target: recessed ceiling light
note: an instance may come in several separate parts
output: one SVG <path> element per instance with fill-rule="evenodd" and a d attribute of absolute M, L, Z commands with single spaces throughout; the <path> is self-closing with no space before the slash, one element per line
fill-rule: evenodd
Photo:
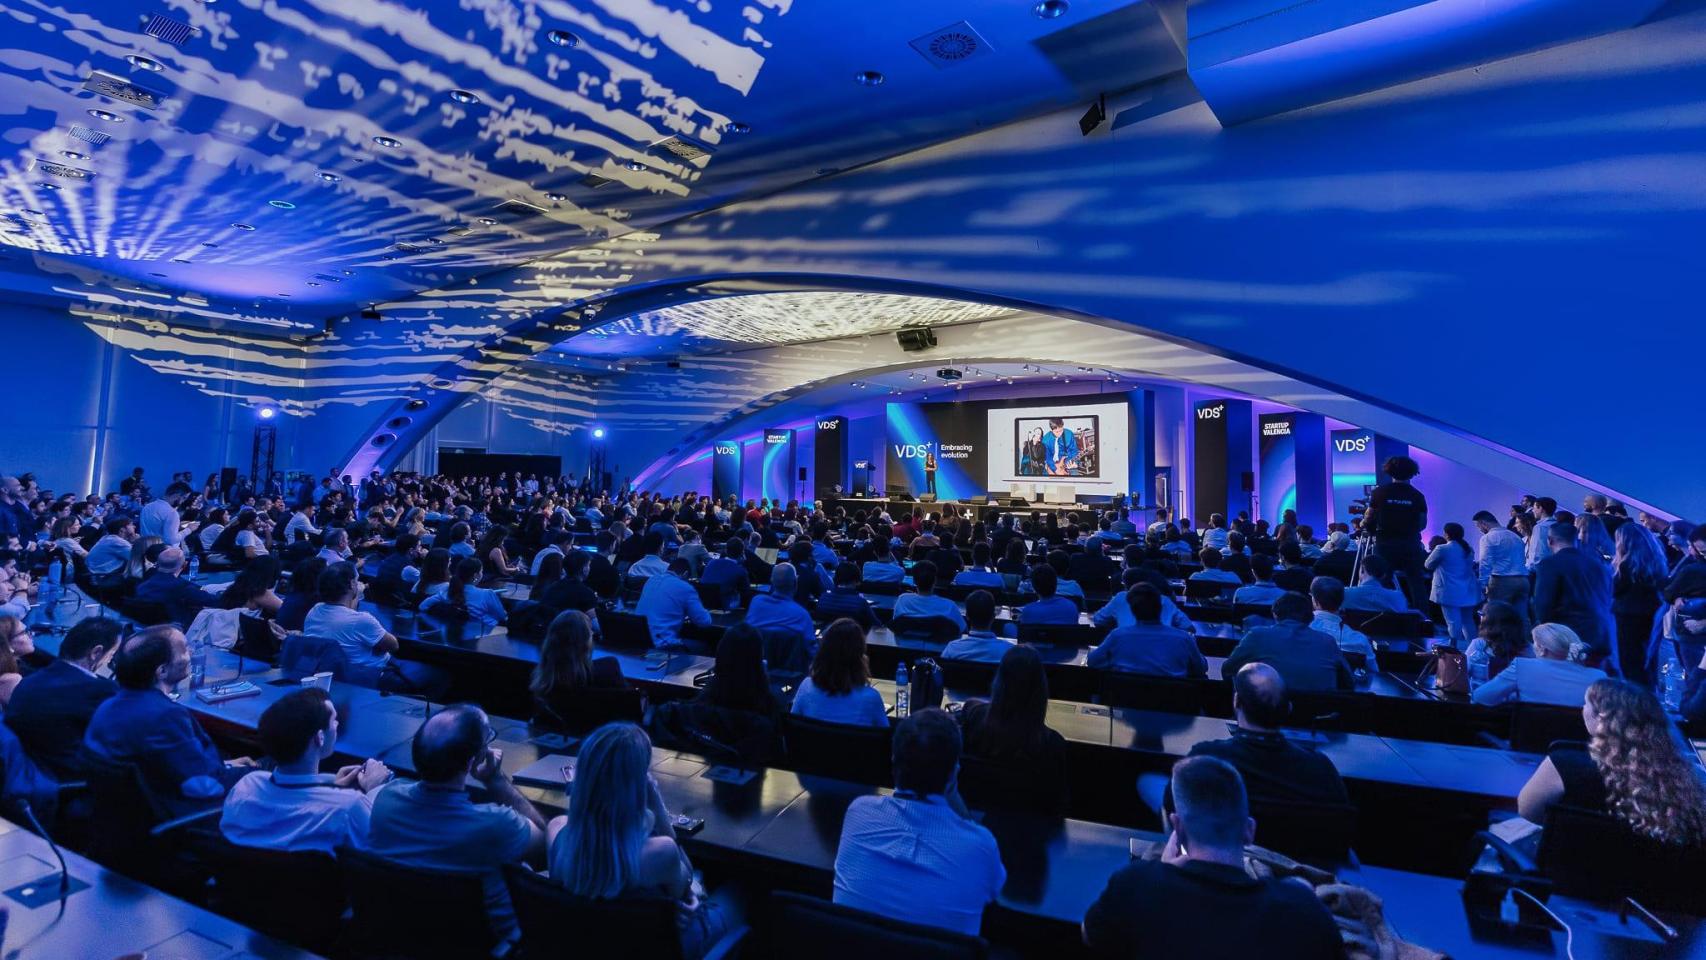
<path fill-rule="evenodd" d="M 872 70 L 866 70 L 855 74 L 855 80 L 862 85 L 871 86 L 881 85 L 885 80 L 884 75 L 880 72 Z"/>
<path fill-rule="evenodd" d="M 644 163 L 637 160 L 630 160 L 625 163 L 625 166 L 629 171 L 640 172 L 648 171 L 649 167 Z"/>
<path fill-rule="evenodd" d="M 296 205 L 292 202 L 281 200 L 270 200 L 269 205 L 279 209 L 289 210 L 290 209 L 295 209 Z"/>
<path fill-rule="evenodd" d="M 159 72 L 163 70 L 163 65 L 159 62 L 147 57 L 133 54 L 126 57 L 126 61 L 134 67 L 154 72 Z"/>
<path fill-rule="evenodd" d="M 445 241 L 443 239 L 435 237 L 427 238 L 427 242 L 434 245 L 444 245 Z"/>
<path fill-rule="evenodd" d="M 1033 8 L 1034 15 L 1043 19 L 1054 19 L 1060 17 L 1068 11 L 1069 7 L 1067 0 L 1041 0 Z"/>
<path fill-rule="evenodd" d="M 387 136 L 376 136 L 371 139 L 377 145 L 390 149 L 401 147 L 400 141 Z"/>
<path fill-rule="evenodd" d="M 355 276 L 354 271 L 346 269 L 340 271 L 347 276 Z"/>
<path fill-rule="evenodd" d="M 115 123 L 120 123 L 125 122 L 122 116 L 116 114 L 102 109 L 90 108 L 87 112 L 91 116 L 99 120 Z"/>
<path fill-rule="evenodd" d="M 477 104 L 481 101 L 478 96 L 469 91 L 461 89 L 454 89 L 449 92 L 450 99 L 462 104 L 469 105 Z"/>
<path fill-rule="evenodd" d="M 731 121 L 723 126 L 724 132 L 737 135 L 751 133 L 751 126 L 745 122 L 737 121 Z"/>
<path fill-rule="evenodd" d="M 57 191 L 61 189 L 59 185 L 43 182 L 36 184 L 41 189 L 51 191 Z"/>
<path fill-rule="evenodd" d="M 312 281 L 308 281 L 305 285 L 312 287 L 318 287 L 322 285 L 318 282 Z"/>
<path fill-rule="evenodd" d="M 331 183 L 339 182 L 341 178 L 339 175 L 328 172 L 322 172 L 318 174 L 319 178 L 326 182 Z"/>
<path fill-rule="evenodd" d="M 247 223 L 235 222 L 230 225 L 237 229 L 247 231 L 252 231 L 257 228 Z"/>
<path fill-rule="evenodd" d="M 67 150 L 62 152 L 62 156 L 69 160 L 78 161 L 87 161 L 91 159 L 91 156 L 74 151 Z"/>
<path fill-rule="evenodd" d="M 487 217 L 478 218 L 478 223 L 489 226 L 497 225 L 499 221 L 493 218 Z"/>
<path fill-rule="evenodd" d="M 563 202 L 568 200 L 569 198 L 564 194 L 552 192 L 546 194 L 546 199 L 556 202 Z"/>
<path fill-rule="evenodd" d="M 554 29 L 547 33 L 547 40 L 554 45 L 565 47 L 577 47 L 581 41 L 578 36 L 566 30 Z"/>

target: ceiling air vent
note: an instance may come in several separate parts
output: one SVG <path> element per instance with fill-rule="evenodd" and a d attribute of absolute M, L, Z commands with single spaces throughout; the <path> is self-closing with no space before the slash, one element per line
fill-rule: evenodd
<path fill-rule="evenodd" d="M 96 146 L 104 145 L 111 139 L 110 135 L 79 124 L 71 126 L 69 134 L 72 138 Z"/>
<path fill-rule="evenodd" d="M 499 220 L 512 223 L 536 218 L 549 214 L 546 209 L 518 199 L 510 199 L 494 208 L 492 216 Z"/>
<path fill-rule="evenodd" d="M 993 50 L 988 42 L 964 20 L 938 29 L 911 41 L 909 45 L 925 59 L 938 68 L 952 67 L 989 53 Z"/>
<path fill-rule="evenodd" d="M 588 173 L 580 179 L 581 185 L 592 189 L 596 189 L 607 185 L 615 181 L 611 178 L 604 177 L 593 173 Z"/>
<path fill-rule="evenodd" d="M 694 161 L 711 155 L 713 151 L 710 147 L 678 134 L 652 144 L 652 148 L 664 151 L 684 161 Z"/>
<path fill-rule="evenodd" d="M 142 108 L 153 110 L 159 107 L 163 98 L 161 94 L 135 84 L 127 80 L 99 71 L 94 71 L 84 85 L 86 90 L 114 100 L 120 101 Z"/>
<path fill-rule="evenodd" d="M 155 14 L 146 18 L 143 25 L 143 33 L 179 47 L 197 32 L 186 22 L 160 14 Z"/>
<path fill-rule="evenodd" d="M 75 181 L 86 181 L 92 178 L 94 174 L 90 171 L 38 158 L 33 161 L 33 169 L 45 175 Z"/>

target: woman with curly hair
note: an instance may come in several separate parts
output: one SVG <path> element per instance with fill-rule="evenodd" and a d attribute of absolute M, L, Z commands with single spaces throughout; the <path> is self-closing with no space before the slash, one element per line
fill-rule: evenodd
<path fill-rule="evenodd" d="M 1556 744 L 1518 796 L 1518 811 L 1524 819 L 1541 824 L 1549 807 L 1557 804 L 1606 813 L 1626 824 L 1634 833 L 1662 843 L 1706 848 L 1706 792 L 1676 746 L 1668 719 L 1654 693 L 1627 681 L 1607 678 L 1594 682 L 1587 692 L 1582 714 L 1590 738 L 1587 744 Z"/>

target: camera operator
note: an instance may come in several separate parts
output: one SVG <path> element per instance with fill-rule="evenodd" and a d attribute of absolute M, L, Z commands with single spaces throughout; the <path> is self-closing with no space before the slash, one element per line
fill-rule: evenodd
<path fill-rule="evenodd" d="M 1426 500 L 1410 481 L 1420 472 L 1417 463 L 1407 455 L 1387 458 L 1381 470 L 1392 482 L 1378 487 L 1370 494 L 1368 506 L 1363 522 L 1363 529 L 1372 535 L 1372 551 L 1386 560 L 1393 570 L 1403 573 L 1412 606 L 1417 610 L 1424 610 L 1430 582 L 1424 569 L 1426 554 L 1420 535 L 1426 523 Z"/>

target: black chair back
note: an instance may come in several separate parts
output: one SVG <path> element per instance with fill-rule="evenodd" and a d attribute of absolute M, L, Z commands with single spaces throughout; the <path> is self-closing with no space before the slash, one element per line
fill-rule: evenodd
<path fill-rule="evenodd" d="M 1373 732 L 1374 695 L 1365 693 L 1314 691 L 1299 691 L 1291 694 L 1291 718 L 1288 726 L 1314 730 L 1322 729 L 1351 732 Z"/>
<path fill-rule="evenodd" d="M 859 587 L 860 593 L 875 596 L 898 596 L 906 590 L 904 584 L 900 582 L 880 581 L 862 581 Z"/>
<path fill-rule="evenodd" d="M 1620 820 L 1603 813 L 1556 805 L 1548 810 L 1537 858 L 1541 872 L 1552 880 L 1560 894 L 1606 903 L 1620 902 L 1623 897 L 1631 897 L 1652 910 L 1683 912 L 1696 917 L 1706 916 L 1706 885 L 1687 880 L 1706 875 L 1706 847 L 1678 847 L 1638 835 Z"/>
<path fill-rule="evenodd" d="M 1585 743 L 1589 738 L 1580 708 L 1534 703 L 1518 703 L 1513 706 L 1511 717 L 1510 748 L 1519 752 L 1546 753 L 1554 741 Z"/>
<path fill-rule="evenodd" d="M 629 575 L 624 575 L 620 592 L 620 603 L 630 608 L 637 604 L 646 583 L 649 578 Z"/>
<path fill-rule="evenodd" d="M 941 642 L 946 642 L 958 638 L 961 632 L 954 622 L 944 617 L 936 616 L 900 616 L 889 620 L 888 628 L 897 636 Z"/>
<path fill-rule="evenodd" d="M 322 672 L 332 672 L 335 677 L 341 677 L 347 664 L 347 659 L 341 647 L 334 640 L 301 634 L 292 634 L 286 638 L 278 654 L 278 665 L 285 676 L 299 678 Z"/>
<path fill-rule="evenodd" d="M 268 621 L 260 617 L 244 615 L 238 618 L 238 637 L 233 646 L 233 651 L 244 657 L 260 660 L 270 663 L 276 662 L 280 652 L 280 642 L 275 636 Z"/>
<path fill-rule="evenodd" d="M 487 957 L 497 941 L 485 911 L 482 878 L 477 874 L 426 870 L 393 863 L 373 854 L 345 846 L 337 849 L 338 860 L 343 869 L 344 887 L 352 912 L 350 939 L 357 952 L 387 957 L 402 957 L 426 960 L 448 957 Z"/>
<path fill-rule="evenodd" d="M 287 852 L 236 845 L 225 839 L 215 824 L 186 831 L 185 842 L 193 853 L 210 869 L 215 883 L 210 893 L 211 905 L 220 913 L 262 933 L 324 953 L 335 945 L 347 904 L 339 863 L 329 854 L 316 851 Z"/>
<path fill-rule="evenodd" d="M 791 631 L 776 629 L 762 629 L 760 633 L 769 673 L 774 677 L 779 675 L 801 677 L 809 670 L 811 659 L 806 640 L 802 635 Z"/>
<path fill-rule="evenodd" d="M 1250 805 L 1252 818 L 1256 820 L 1256 844 L 1303 862 L 1329 869 L 1349 864 L 1353 858 L 1352 851 L 1357 831 L 1357 807 L 1347 805 L 1299 804 L 1253 801 Z"/>
<path fill-rule="evenodd" d="M 726 592 L 723 586 L 715 583 L 709 584 L 695 582 L 694 586 L 702 604 L 707 610 L 717 610 L 732 609 L 738 605 L 738 598 L 731 596 L 732 591 Z M 732 599 L 735 603 L 731 604 Z"/>
<path fill-rule="evenodd" d="M 142 627 L 150 627 L 171 622 L 171 615 L 164 604 L 130 598 L 122 602 L 119 611 Z"/>
<path fill-rule="evenodd" d="M 644 700 L 640 690 L 633 688 L 585 688 L 556 699 L 554 703 L 540 705 L 533 718 L 536 725 L 578 736 L 584 735 L 607 723 L 624 721 L 639 724 L 644 716 Z"/>
<path fill-rule="evenodd" d="M 1068 647 L 1073 649 L 1096 646 L 1102 640 L 1102 634 L 1096 627 L 1083 624 L 1028 624 L 1021 622 L 1018 626 L 1018 640 L 1022 643 Z"/>
<path fill-rule="evenodd" d="M 783 716 L 782 733 L 790 767 L 797 772 L 875 785 L 892 785 L 892 728 L 859 726 L 824 722 L 794 714 Z"/>
<path fill-rule="evenodd" d="M 622 960 L 639 957 L 673 960 L 683 957 L 673 901 L 661 898 L 594 900 L 570 894 L 554 881 L 520 865 L 507 865 L 503 871 L 521 931 L 517 960 Z"/>
<path fill-rule="evenodd" d="M 868 960 L 872 957 L 905 958 L 909 960 L 984 960 L 989 954 L 988 944 L 982 938 L 895 920 L 796 893 L 778 891 L 772 895 L 773 913 L 772 957 L 780 960 L 796 958 L 801 944 L 810 944 L 812 960 Z"/>
<path fill-rule="evenodd" d="M 1202 684 L 1189 679 L 1149 676 L 1118 671 L 1102 671 L 1100 690 L 1100 703 L 1112 707 L 1191 715 L 1199 715 L 1202 711 L 1204 690 Z"/>
<path fill-rule="evenodd" d="M 998 663 L 986 661 L 978 661 L 938 658 L 944 677 L 944 685 L 948 690 L 968 694 L 987 695 L 991 688 Z"/>
<path fill-rule="evenodd" d="M 1058 816 L 1064 813 L 1061 803 L 1065 795 L 1060 784 L 1039 779 L 1036 766 L 964 754 L 962 758 L 957 784 L 962 797 L 970 808 L 986 811 L 1004 811 L 1045 816 Z"/>
<path fill-rule="evenodd" d="M 649 650 L 653 644 L 648 622 L 644 616 L 612 610 L 601 607 L 596 610 L 600 631 L 600 645 L 613 650 Z"/>
<path fill-rule="evenodd" d="M 170 818 L 170 813 L 146 782 L 140 769 L 135 764 L 110 760 L 85 748 L 80 753 L 79 766 L 89 786 L 90 815 L 87 838 L 89 856 L 111 869 L 144 879 L 153 876 L 156 845 L 149 834 L 154 826 Z"/>

